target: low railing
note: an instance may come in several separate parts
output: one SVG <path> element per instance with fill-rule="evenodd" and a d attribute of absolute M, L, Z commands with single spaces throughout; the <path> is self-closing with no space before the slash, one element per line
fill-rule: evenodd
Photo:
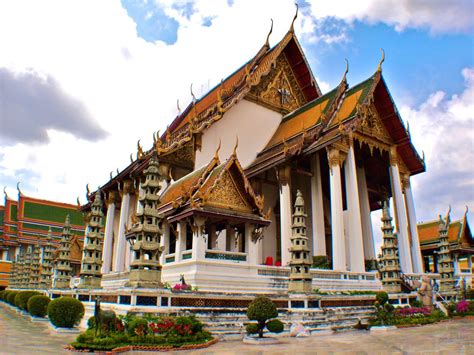
<path fill-rule="evenodd" d="M 233 252 L 217 250 L 206 250 L 205 254 L 205 258 L 208 259 L 222 260 L 238 262 L 246 262 L 247 260 L 247 254 L 245 253 L 237 252 Z"/>
<path fill-rule="evenodd" d="M 187 260 L 192 258 L 192 250 L 188 250 L 190 251 L 183 251 L 181 255 L 182 255 L 182 260 Z"/>
<path fill-rule="evenodd" d="M 375 281 L 376 277 L 375 273 L 362 273 L 342 272 L 331 270 L 315 269 L 311 269 L 311 274 L 313 279 L 336 280 L 364 281 Z M 261 266 L 257 270 L 257 274 L 260 276 L 281 277 L 289 277 L 290 273 L 290 267 Z"/>
<path fill-rule="evenodd" d="M 164 261 L 165 259 L 165 264 L 174 262 L 175 260 L 175 255 L 173 252 L 172 254 L 168 254 L 166 255 Z"/>

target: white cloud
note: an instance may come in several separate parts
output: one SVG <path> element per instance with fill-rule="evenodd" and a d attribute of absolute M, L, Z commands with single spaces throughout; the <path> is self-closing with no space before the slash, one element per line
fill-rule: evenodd
<path fill-rule="evenodd" d="M 414 177 L 413 180 L 418 219 L 424 221 L 436 218 L 438 214 L 445 213 L 449 205 L 453 205 L 453 217 L 460 218 L 464 211 L 466 204 L 474 208 L 474 69 L 465 67 L 462 72 L 465 82 L 465 88 L 463 92 L 449 97 L 443 91 L 438 91 L 430 95 L 428 99 L 417 108 L 402 106 L 401 111 L 402 116 L 409 121 L 412 134 L 412 141 L 419 150 L 424 150 L 426 156 L 427 172 Z"/>
<path fill-rule="evenodd" d="M 360 0 L 356 1 L 336 0 L 327 1 L 325 0 L 307 0 L 311 5 L 311 13 L 315 18 L 320 19 L 328 17 L 332 17 L 342 19 L 350 23 L 357 20 L 369 23 L 377 23 L 382 22 L 394 27 L 398 31 L 402 31 L 408 28 L 427 28 L 433 33 L 456 32 L 470 32 L 474 27 L 474 3 L 470 0 L 382 0 Z"/>

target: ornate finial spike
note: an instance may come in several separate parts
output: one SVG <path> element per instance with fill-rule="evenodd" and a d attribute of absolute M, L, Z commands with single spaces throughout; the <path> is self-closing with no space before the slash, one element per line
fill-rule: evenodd
<path fill-rule="evenodd" d="M 193 101 L 193 105 L 196 101 L 196 98 L 193 92 L 193 85 L 191 82 L 190 89 L 191 94 Z"/>
<path fill-rule="evenodd" d="M 425 161 L 425 153 L 423 149 L 422 151 L 422 158 L 423 164 Z"/>
<path fill-rule="evenodd" d="M 110 171 L 109 175 L 110 179 L 111 181 L 113 177 L 113 171 Z"/>
<path fill-rule="evenodd" d="M 385 58 L 385 54 L 383 48 L 380 48 L 382 54 L 381 59 L 379 63 L 377 68 L 377 72 L 381 72 L 382 70 L 382 63 L 384 62 Z"/>
<path fill-rule="evenodd" d="M 179 103 L 179 99 L 177 99 L 177 105 L 178 115 L 182 114 L 181 113 L 181 109 Z"/>
<path fill-rule="evenodd" d="M 469 211 L 469 209 L 467 205 L 465 207 L 465 217 Z"/>
<path fill-rule="evenodd" d="M 407 121 L 407 127 L 406 131 L 407 129 L 407 133 L 410 137 L 410 127 L 408 119 Z"/>
<path fill-rule="evenodd" d="M 133 159 L 133 153 L 130 153 L 130 161 L 132 164 L 134 160 Z"/>
<path fill-rule="evenodd" d="M 346 67 L 345 71 L 343 75 L 342 81 L 345 82 L 346 80 L 347 75 L 349 68 L 349 63 L 347 58 L 345 58 L 346 63 Z"/>
<path fill-rule="evenodd" d="M 77 199 L 78 200 L 76 200 L 78 208 L 82 207 L 81 206 L 80 200 L 78 196 Z"/>
<path fill-rule="evenodd" d="M 294 33 L 294 24 L 296 19 L 297 19 L 299 7 L 297 3 L 295 3 L 296 8 L 296 12 L 293 19 L 291 24 L 290 31 L 292 33 Z"/>
<path fill-rule="evenodd" d="M 270 47 L 269 40 L 271 33 L 272 35 L 273 27 L 273 19 L 271 19 L 271 27 L 269 32 L 267 36 L 265 45 L 266 47 Z"/>
<path fill-rule="evenodd" d="M 118 176 L 119 174 L 120 173 L 118 168 L 116 170 Z"/>
<path fill-rule="evenodd" d="M 90 192 L 89 183 L 87 183 L 86 186 L 86 198 L 89 199 Z"/>
<path fill-rule="evenodd" d="M 451 205 L 449 205 L 448 211 L 446 217 L 446 223 L 449 224 L 451 209 Z"/>
<path fill-rule="evenodd" d="M 21 197 L 22 193 L 20 189 L 20 182 L 17 182 L 17 187 L 18 193 Z"/>
<path fill-rule="evenodd" d="M 239 142 L 238 136 L 236 136 L 236 142 L 233 150 L 233 154 L 232 154 L 235 158 L 237 155 L 237 150 Z"/>
<path fill-rule="evenodd" d="M 221 141 L 219 138 L 219 143 L 217 148 L 215 152 L 214 159 L 218 160 L 219 159 L 219 155 L 218 154 L 220 150 L 221 146 Z"/>

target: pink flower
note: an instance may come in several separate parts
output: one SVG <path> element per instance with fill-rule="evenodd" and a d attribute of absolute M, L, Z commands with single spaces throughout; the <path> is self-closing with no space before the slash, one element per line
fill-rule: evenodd
<path fill-rule="evenodd" d="M 469 311 L 469 304 L 466 300 L 462 300 L 456 304 L 456 312 L 459 313 L 464 313 Z"/>

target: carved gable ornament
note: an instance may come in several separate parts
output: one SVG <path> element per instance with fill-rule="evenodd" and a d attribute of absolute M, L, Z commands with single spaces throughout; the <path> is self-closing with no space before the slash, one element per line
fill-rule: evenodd
<path fill-rule="evenodd" d="M 384 124 L 383 124 L 374 104 L 370 103 L 371 104 L 358 105 L 357 110 L 358 119 L 358 123 L 357 127 L 359 132 L 365 135 L 383 142 L 384 143 L 389 144 L 394 143 L 392 139 Z"/>
<path fill-rule="evenodd" d="M 283 113 L 287 113 L 297 109 L 307 102 L 301 90 L 288 62 L 283 54 L 277 58 L 275 65 L 268 75 L 261 80 L 259 84 L 252 88 L 250 92 L 247 96 L 250 100 L 268 107 L 269 108 Z"/>
<path fill-rule="evenodd" d="M 223 207 L 245 212 L 251 212 L 252 208 L 249 204 L 245 197 L 241 194 L 234 181 L 230 173 L 227 170 L 220 179 L 218 184 L 214 187 L 210 193 L 209 197 L 206 199 L 206 203 L 210 205 L 214 205 L 218 207 Z"/>

